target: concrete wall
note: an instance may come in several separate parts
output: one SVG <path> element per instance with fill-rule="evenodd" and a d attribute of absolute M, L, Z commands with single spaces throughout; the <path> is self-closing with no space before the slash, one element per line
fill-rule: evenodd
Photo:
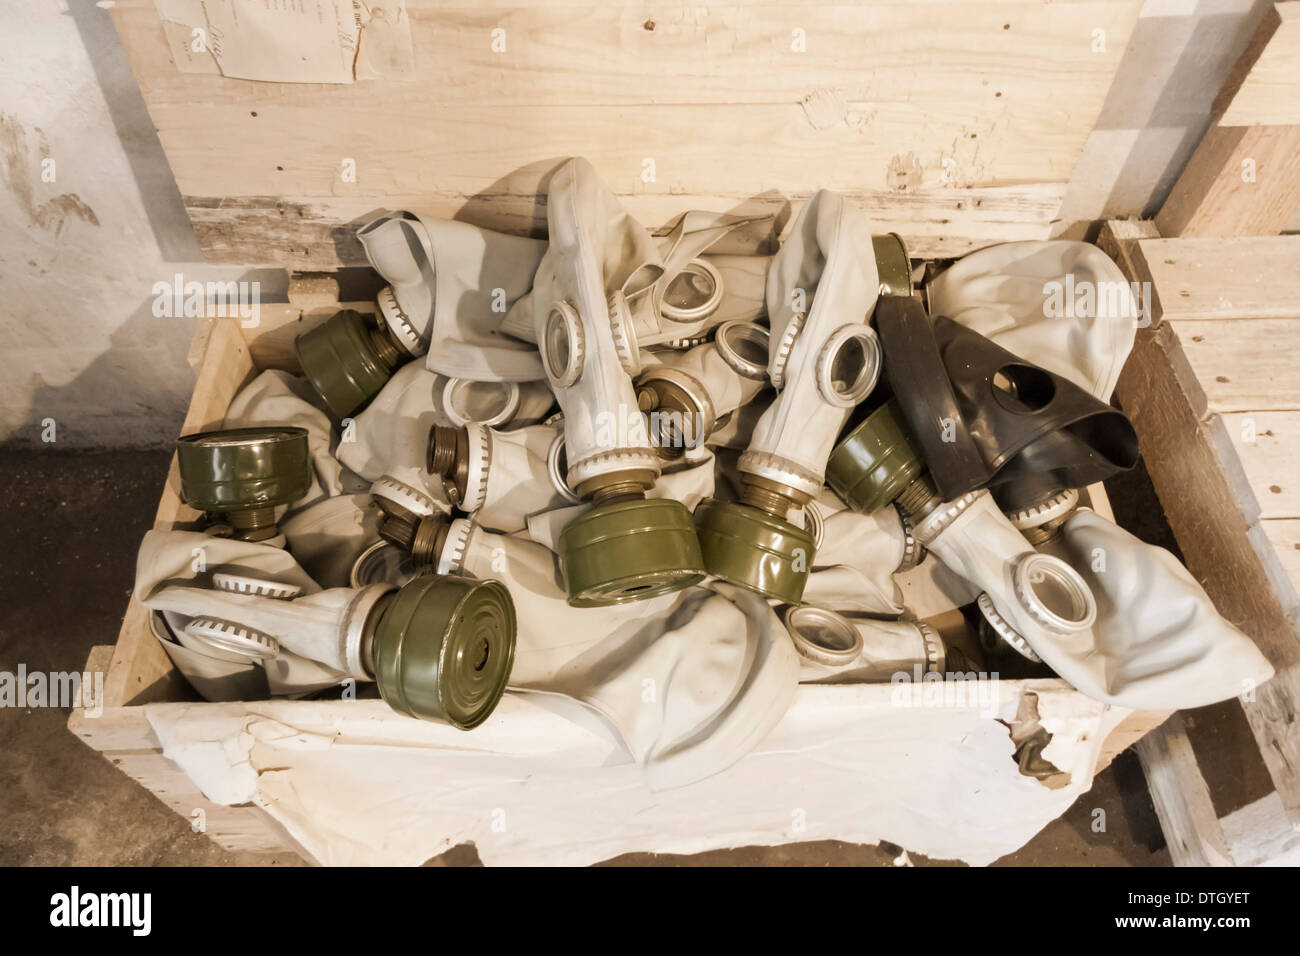
<path fill-rule="evenodd" d="M 0 250 L 0 350 L 6 371 L 0 378 L 0 441 L 39 445 L 51 432 L 61 446 L 149 446 L 169 443 L 180 427 L 193 378 L 184 358 L 194 320 L 153 317 L 153 284 L 181 272 L 187 280 L 238 279 L 241 271 L 203 267 L 173 179 L 107 14 L 90 0 L 3 0 L 12 28 L 0 35 Z M 1080 232 L 1084 222 L 1105 216 L 1149 213 L 1156 209 L 1207 125 L 1209 105 L 1269 0 L 1149 0 L 1100 120 L 1079 164 L 1061 216 L 1062 233 Z M 53 182 L 42 164 L 53 159 Z M 267 293 L 276 279 L 261 275 Z"/>

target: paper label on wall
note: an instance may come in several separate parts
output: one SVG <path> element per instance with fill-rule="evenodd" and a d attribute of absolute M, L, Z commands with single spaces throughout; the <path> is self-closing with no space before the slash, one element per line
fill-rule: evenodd
<path fill-rule="evenodd" d="M 410 22 L 403 0 L 178 0 L 155 0 L 174 61 L 182 72 L 219 74 L 227 77 L 274 82 L 351 83 L 356 80 L 408 78 L 414 75 Z"/>

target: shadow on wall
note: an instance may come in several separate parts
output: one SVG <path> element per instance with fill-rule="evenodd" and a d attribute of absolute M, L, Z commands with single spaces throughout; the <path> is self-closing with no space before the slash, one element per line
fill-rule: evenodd
<path fill-rule="evenodd" d="M 75 24 L 103 96 L 144 205 L 144 210 L 164 262 L 199 262 L 202 257 L 181 195 L 149 114 L 138 84 L 107 12 L 91 2 L 72 2 L 65 13 Z"/>
<path fill-rule="evenodd" d="M 28 374 L 29 407 L 15 428 L 0 436 L 0 442 L 10 447 L 145 448 L 169 447 L 180 433 L 196 378 L 188 362 L 188 353 L 196 319 L 191 315 L 156 315 L 157 296 L 144 299 L 109 337 L 108 347 L 74 378 L 64 385 L 51 385 L 35 369 Z M 251 288 L 255 282 L 261 291 L 260 303 L 283 301 L 287 277 L 283 270 L 247 270 L 231 281 Z M 191 271 L 184 273 L 186 279 L 228 279 L 229 272 L 220 276 Z"/>
<path fill-rule="evenodd" d="M 1148 219 L 1158 211 L 1209 126 L 1212 102 L 1274 0 L 1209 0 L 1175 4 L 1149 0 L 1138 19 L 1098 120 L 1074 169 L 1070 185 L 1059 215 L 1058 234 L 1071 238 L 1084 238 L 1094 220 L 1140 216 Z"/>

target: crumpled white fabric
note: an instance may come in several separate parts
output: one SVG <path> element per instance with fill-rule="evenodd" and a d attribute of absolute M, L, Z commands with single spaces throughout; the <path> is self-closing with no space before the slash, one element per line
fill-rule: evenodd
<path fill-rule="evenodd" d="M 543 241 L 508 235 L 456 221 L 421 218 L 405 211 L 383 215 L 362 227 L 358 234 L 371 265 L 391 284 L 392 291 L 430 370 L 449 376 L 489 381 L 524 381 L 544 377 L 535 347 L 500 333 L 500 327 L 511 306 L 528 291 L 547 244 Z"/>
<path fill-rule="evenodd" d="M 228 429 L 262 426 L 280 427 L 293 426 L 306 428 L 313 469 L 311 488 L 303 498 L 290 506 L 290 510 L 302 508 L 324 497 L 360 490 L 364 485 L 356 476 L 349 473 L 333 455 L 336 437 L 327 414 L 315 404 L 311 387 L 304 379 L 279 370 L 270 369 L 260 373 L 233 398 L 226 412 L 223 428 Z"/>
<path fill-rule="evenodd" d="M 652 791 L 686 785 L 724 770 L 755 746 L 782 717 L 794 697 L 799 671 L 798 658 L 782 624 L 765 601 L 746 590 L 719 583 L 623 605 L 583 609 L 569 607 L 552 551 L 521 537 L 500 535 L 476 527 L 469 529 L 459 569 L 479 578 L 497 578 L 510 590 L 517 612 L 518 633 L 511 687 L 547 694 L 541 704 L 587 727 L 597 718 L 644 768 L 647 785 Z"/>
<path fill-rule="evenodd" d="M 1137 709 L 1176 710 L 1205 706 L 1251 691 L 1273 676 L 1274 670 L 1251 640 L 1219 615 L 1208 595 L 1176 557 L 1166 550 L 1144 542 L 1088 509 L 1080 508 L 1065 524 L 1058 539 L 1039 549 L 1065 559 L 1089 583 L 1098 604 L 1097 618 L 1092 630 L 1076 636 L 1034 642 L 1034 649 L 1060 676 L 1093 698 Z"/>
<path fill-rule="evenodd" d="M 713 849 L 831 839 L 871 846 L 887 840 L 929 858 L 985 865 L 1016 850 L 1088 791 L 1106 736 L 1130 712 L 1087 699 L 1058 680 L 1000 680 L 956 685 L 989 695 L 984 702 L 971 693 L 960 706 L 943 700 L 953 687 L 877 684 L 798 687 L 793 705 L 769 735 L 732 767 L 690 786 L 650 792 L 642 771 L 606 733 L 595 733 L 544 709 L 539 695 L 506 694 L 492 718 L 469 735 L 437 722 L 393 719 L 384 701 L 147 704 L 143 710 L 168 759 L 175 761 L 211 800 L 227 805 L 253 804 L 265 809 L 311 857 L 325 865 L 418 865 L 455 846 L 471 842 L 485 865 L 586 865 L 633 852 L 693 854 Z M 1069 775 L 1069 784 L 1054 790 L 1019 772 L 1009 728 L 1028 699 L 1052 738 L 1043 756 Z"/>
<path fill-rule="evenodd" d="M 1139 318 L 1129 283 L 1117 265 L 1094 244 L 1063 240 L 1000 243 L 969 254 L 929 282 L 927 289 L 931 315 L 943 315 L 982 334 L 1006 350 L 1070 380 L 1108 403 L 1132 347 Z M 1087 287 L 1093 290 L 1092 308 L 1080 298 Z M 1076 296 L 1065 295 L 1072 288 Z M 1067 275 L 1073 287 L 1067 288 Z"/>
<path fill-rule="evenodd" d="M 314 648 L 320 637 L 320 620 L 335 606 L 338 588 L 324 593 L 284 548 L 194 532 L 158 530 L 147 532 L 138 551 L 134 595 L 143 606 L 165 614 L 174 632 L 191 618 L 205 615 L 244 625 L 285 640 L 278 655 L 264 666 L 270 692 L 274 695 L 298 695 L 337 685 L 349 675 L 294 650 Z M 292 602 L 221 591 L 209 587 L 212 573 L 219 571 L 302 587 L 304 597 Z M 299 612 L 289 612 L 290 604 L 302 604 Z M 190 647 L 191 654 L 212 657 Z M 183 668 L 184 658 L 172 657 Z"/>
<path fill-rule="evenodd" d="M 814 495 L 821 489 L 827 459 L 851 410 L 830 404 L 822 396 L 817 383 L 817 369 L 829 337 L 843 326 L 867 326 L 878 296 L 879 281 L 868 217 L 835 193 L 822 189 L 800 210 L 789 236 L 769 267 L 766 301 L 770 323 L 769 376 L 779 388 L 777 396 L 758 421 L 740 468 L 762 475 L 766 467 L 784 471 L 783 482 Z M 803 324 L 786 361 L 782 359 L 780 342 L 801 315 Z"/>

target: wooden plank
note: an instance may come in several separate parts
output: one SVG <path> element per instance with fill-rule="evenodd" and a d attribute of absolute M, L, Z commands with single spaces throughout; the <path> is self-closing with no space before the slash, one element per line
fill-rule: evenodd
<path fill-rule="evenodd" d="M 1120 721 L 1105 739 L 1093 772 L 1099 773 L 1111 764 L 1116 756 L 1123 752 L 1161 725 L 1171 716 L 1172 712 L 1166 711 L 1133 711 Z"/>
<path fill-rule="evenodd" d="M 1068 3 L 812 3 L 800 5 L 796 16 L 786 5 L 743 2 L 658 5 L 564 2 L 534 5 L 492 0 L 475 3 L 408 3 L 418 79 L 414 82 L 339 84 L 243 84 L 211 74 L 181 73 L 172 67 L 152 5 L 116 5 L 115 20 L 132 43 L 157 57 L 137 72 L 151 106 L 236 102 L 266 118 L 262 108 L 309 99 L 323 109 L 353 109 L 358 103 L 383 101 L 422 116 L 433 106 L 628 106 L 648 103 L 718 105 L 797 102 L 790 93 L 834 93 L 843 103 L 825 119 L 841 119 L 844 109 L 910 108 L 914 117 L 946 116 L 977 103 L 1031 129 L 1060 126 L 1060 108 L 1043 86 L 1069 84 L 1080 101 L 1104 98 L 1140 6 L 1124 0 L 1086 0 Z M 898 42 L 923 24 L 925 44 Z M 1107 30 L 1105 50 L 1093 49 L 1092 30 Z M 1036 155 L 1013 160 L 1060 164 L 1063 158 Z M 1061 131 L 1082 142 L 1091 123 L 1081 130 Z"/>
<path fill-rule="evenodd" d="M 545 235 L 545 197 L 537 193 L 487 192 L 471 196 L 430 192 L 385 196 L 381 198 L 317 196 L 185 196 L 185 203 L 207 261 L 250 266 L 277 264 L 296 271 L 322 271 L 367 264 L 355 231 L 383 208 L 403 209 L 434 218 L 452 218 L 503 232 L 526 235 Z M 1035 183 L 1015 186 L 926 188 L 892 191 L 841 190 L 871 218 L 876 232 L 894 231 L 902 235 L 914 257 L 954 257 L 996 242 L 1049 238 L 1067 184 Z M 747 215 L 764 214 L 788 216 L 791 204 L 806 201 L 811 190 L 770 189 L 758 194 L 690 191 L 618 195 L 631 214 L 651 228 L 658 228 L 692 207 Z M 532 173 L 536 191 L 557 163 Z"/>
<path fill-rule="evenodd" d="M 1300 520 L 1286 519 L 1261 521 L 1261 526 L 1267 539 L 1273 547 L 1284 573 L 1300 591 Z"/>
<path fill-rule="evenodd" d="M 1273 13 L 1267 17 L 1272 32 L 1265 47 L 1232 97 L 1219 122 L 1225 126 L 1300 125 L 1300 99 L 1297 95 L 1297 85 L 1300 80 L 1300 4 L 1286 2 L 1275 4 Z"/>
<path fill-rule="evenodd" d="M 1257 504 L 1260 517 L 1265 519 L 1300 518 L 1300 412 L 1251 411 L 1223 416 L 1224 427 L 1240 462 Z"/>
<path fill-rule="evenodd" d="M 1179 345 L 1204 398 L 1195 402 L 1199 416 L 1209 412 L 1246 412 L 1260 410 L 1291 411 L 1300 410 L 1300 363 L 1295 359 L 1300 348 L 1300 319 L 1213 320 L 1169 322 L 1166 315 L 1164 326 L 1176 332 Z"/>
<path fill-rule="evenodd" d="M 1225 618 L 1253 638 L 1278 673 L 1241 703 L 1266 765 L 1289 815 L 1300 821 L 1300 639 L 1300 601 L 1255 515 L 1243 510 L 1245 479 L 1220 417 L 1203 420 L 1189 391 L 1198 388 L 1169 322 L 1152 329 L 1140 330 L 1116 391 L 1138 433 L 1147 470 L 1190 569 Z"/>
<path fill-rule="evenodd" d="M 1296 866 L 1300 865 L 1300 831 L 1287 815 L 1278 794 L 1274 792 L 1225 816 L 1219 822 L 1236 866 Z"/>
<path fill-rule="evenodd" d="M 418 78 L 413 82 L 366 82 L 350 85 L 271 84 L 178 72 L 172 62 L 152 3 L 118 3 L 111 13 L 209 260 L 314 270 L 361 263 L 354 227 L 381 207 L 406 208 L 516 232 L 536 232 L 545 215 L 539 202 L 548 173 L 567 155 L 587 156 L 641 221 L 655 228 L 687 208 L 778 210 L 824 186 L 848 192 L 887 230 L 899 231 L 918 255 L 957 255 L 993 242 L 1047 237 L 1075 162 L 1100 110 L 1140 7 L 1140 1 L 808 4 L 797 10 L 766 4 L 678 5 L 648 13 L 640 5 L 414 4 L 412 11 Z M 507 52 L 491 52 L 491 30 L 507 30 Z M 793 29 L 807 40 L 807 54 L 790 50 Z M 344 159 L 355 163 L 356 182 L 341 178 Z M 1093 50 L 1095 30 L 1105 31 L 1104 49 Z M 899 42 L 924 30 L 926 44 Z"/>
<path fill-rule="evenodd" d="M 1159 727 L 1136 742 L 1135 749 L 1143 768 L 1156 812 L 1175 866 L 1232 866 L 1233 862 L 1208 790 L 1185 730 L 1181 716 L 1176 714 Z"/>
<path fill-rule="evenodd" d="M 1295 42 L 1295 6 L 1284 2 L 1268 12 L 1216 100 L 1212 123 L 1155 219 L 1162 236 L 1225 236 L 1270 235 L 1282 232 L 1300 206 L 1300 125 L 1241 125 L 1244 120 L 1285 120 L 1297 103 L 1295 74 L 1279 78 L 1276 68 L 1291 57 Z M 1285 111 L 1275 110 L 1279 88 L 1290 101 Z M 1244 96 L 1241 110 L 1228 114 L 1238 94 Z M 1279 42 L 1278 50 L 1270 52 L 1274 38 Z M 1258 80 L 1253 76 L 1256 66 L 1262 71 Z"/>
<path fill-rule="evenodd" d="M 1172 320 L 1288 318 L 1300 317 L 1300 236 L 1267 237 L 1144 239 L 1136 243 L 1132 274 L 1152 283 L 1161 319 Z"/>

